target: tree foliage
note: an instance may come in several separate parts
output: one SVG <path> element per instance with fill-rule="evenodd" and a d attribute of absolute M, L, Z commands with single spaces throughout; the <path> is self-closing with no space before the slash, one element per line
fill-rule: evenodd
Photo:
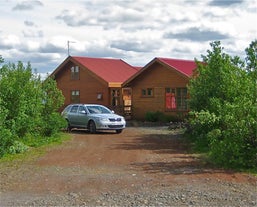
<path fill-rule="evenodd" d="M 51 136 L 61 128 L 64 123 L 57 111 L 63 102 L 63 96 L 56 86 L 55 81 L 49 78 L 45 81 L 42 82 L 38 76 L 33 75 L 30 63 L 28 63 L 25 67 L 21 61 L 16 64 L 9 63 L 1 66 L 0 71 L 0 122 L 1 126 L 0 131 L 0 156 L 12 149 L 12 152 L 16 152 L 15 147 L 20 149 L 23 145 L 23 141 L 26 136 L 33 136 L 35 139 L 40 136 Z M 1 57 L 1 61 L 3 64 L 3 60 Z"/>
<path fill-rule="evenodd" d="M 208 151 L 211 159 L 216 163 L 232 167 L 238 167 L 253 168 L 257 166 L 257 83 L 257 78 L 256 74 L 257 68 L 257 41 L 253 41 L 246 50 L 246 58 L 244 62 L 238 57 L 232 57 L 225 53 L 222 48 L 220 42 L 215 42 L 211 43 L 212 50 L 208 50 L 206 56 L 202 56 L 204 64 L 198 64 L 197 75 L 190 80 L 189 89 L 191 98 L 190 102 L 191 112 L 191 116 L 190 123 L 192 131 L 191 136 L 195 143 Z"/>

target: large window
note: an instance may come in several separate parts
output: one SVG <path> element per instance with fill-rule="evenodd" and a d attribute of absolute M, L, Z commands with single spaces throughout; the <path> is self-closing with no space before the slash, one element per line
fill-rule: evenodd
<path fill-rule="evenodd" d="M 72 90 L 71 93 L 71 102 L 74 103 L 79 103 L 80 101 L 80 91 L 78 90 Z"/>
<path fill-rule="evenodd" d="M 165 89 L 166 101 L 166 109 L 169 110 L 187 110 L 188 108 L 188 103 L 187 99 L 188 95 L 187 92 L 187 88 L 167 88 Z"/>
<path fill-rule="evenodd" d="M 72 67 L 71 68 L 71 80 L 79 80 L 79 66 L 74 66 Z"/>
<path fill-rule="evenodd" d="M 145 88 L 147 89 L 142 89 L 141 92 L 142 97 L 153 97 L 153 88 Z"/>

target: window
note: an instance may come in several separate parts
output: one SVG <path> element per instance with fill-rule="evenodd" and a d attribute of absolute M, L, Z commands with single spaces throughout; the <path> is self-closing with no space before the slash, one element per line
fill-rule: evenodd
<path fill-rule="evenodd" d="M 178 109 L 184 110 L 188 109 L 187 102 L 187 88 L 177 88 L 177 95 L 176 97 L 177 101 Z"/>
<path fill-rule="evenodd" d="M 174 87 L 173 89 L 171 88 L 166 88 L 165 99 L 166 97 L 166 109 L 176 109 L 176 102 L 175 91 Z"/>
<path fill-rule="evenodd" d="M 78 107 L 79 106 L 72 106 L 71 111 L 69 112 L 73 113 L 77 113 Z"/>
<path fill-rule="evenodd" d="M 102 100 L 103 98 L 103 94 L 101 93 L 97 93 L 97 100 Z"/>
<path fill-rule="evenodd" d="M 188 109 L 187 94 L 187 88 L 166 88 L 165 91 L 165 95 L 166 101 L 165 99 L 166 105 L 166 109 L 171 110 L 186 110 Z"/>
<path fill-rule="evenodd" d="M 84 112 L 85 114 L 86 110 L 84 106 L 79 106 L 79 110 L 78 111 L 79 113 L 83 113 Z"/>
<path fill-rule="evenodd" d="M 71 67 L 71 79 L 74 80 L 79 80 L 79 66 L 77 66 L 73 67 L 75 66 Z"/>
<path fill-rule="evenodd" d="M 74 103 L 79 103 L 80 101 L 80 91 L 78 90 L 75 90 L 71 91 L 71 102 Z"/>
<path fill-rule="evenodd" d="M 141 93 L 142 97 L 152 97 L 153 95 L 153 88 L 148 88 L 146 89 L 142 89 L 142 93 L 141 91 L 142 95 Z"/>
<path fill-rule="evenodd" d="M 112 112 L 107 108 L 102 106 L 92 105 L 91 106 L 87 106 L 88 111 L 92 114 L 111 114 Z"/>

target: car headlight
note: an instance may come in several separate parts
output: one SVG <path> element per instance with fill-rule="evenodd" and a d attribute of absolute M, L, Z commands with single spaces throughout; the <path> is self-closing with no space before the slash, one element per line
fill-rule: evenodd
<path fill-rule="evenodd" d="M 100 118 L 100 121 L 104 122 L 108 122 L 110 120 L 107 118 Z"/>

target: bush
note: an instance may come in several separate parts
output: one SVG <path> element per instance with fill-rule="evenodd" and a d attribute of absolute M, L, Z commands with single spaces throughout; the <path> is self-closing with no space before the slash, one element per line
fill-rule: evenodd
<path fill-rule="evenodd" d="M 57 111 L 62 104 L 63 104 L 64 98 L 61 92 L 57 87 L 56 83 L 52 78 L 48 78 L 44 81 L 40 81 L 40 77 L 33 75 L 31 65 L 29 64 L 25 67 L 22 62 L 18 61 L 17 65 L 9 63 L 10 64 L 4 64 L 0 69 L 0 89 L 1 87 L 0 100 L 0 157 L 7 153 L 19 153 L 24 152 L 27 148 L 23 143 L 25 137 L 33 137 L 35 140 L 39 137 L 50 137 L 64 127 L 66 123 Z M 0 64 L 3 60 L 0 55 Z"/>
<path fill-rule="evenodd" d="M 12 146 L 9 147 L 9 153 L 11 154 L 15 154 L 22 153 L 28 150 L 28 146 L 27 146 L 21 142 L 19 141 L 14 141 L 14 144 L 13 142 Z"/>
<path fill-rule="evenodd" d="M 157 112 L 147 112 L 145 115 L 145 120 L 151 122 L 159 122 L 164 123 L 175 122 L 182 121 L 182 117 L 169 115 L 165 115 L 165 114 L 159 111 L 155 111 Z"/>
<path fill-rule="evenodd" d="M 47 116 L 42 123 L 41 134 L 42 135 L 47 137 L 52 135 L 60 131 L 60 129 L 65 128 L 67 124 L 66 120 L 58 113 L 55 112 Z"/>
<path fill-rule="evenodd" d="M 257 122 L 255 118 L 257 114 L 252 112 L 256 110 L 249 102 L 249 106 L 245 101 L 244 105 L 240 104 L 224 104 L 223 108 L 221 112 L 222 116 L 222 121 L 220 125 L 219 133 L 215 133 L 214 134 L 215 130 L 210 131 L 208 134 L 210 142 L 210 157 L 215 163 L 220 164 L 227 166 L 247 168 L 252 168 L 257 166 L 257 126 Z"/>
<path fill-rule="evenodd" d="M 156 122 L 160 120 L 160 115 L 161 117 L 162 113 L 158 111 L 154 112 L 147 112 L 145 116 L 145 120 L 151 122 Z"/>
<path fill-rule="evenodd" d="M 211 113 L 208 111 L 203 111 L 203 110 L 199 112 L 191 112 L 189 113 L 190 117 L 189 119 L 191 126 L 191 128 L 193 135 L 207 135 L 207 133 L 211 130 L 216 128 L 216 126 L 219 126 L 220 118 L 213 113 Z"/>
<path fill-rule="evenodd" d="M 190 126 L 190 138 L 195 144 L 198 149 L 204 149 L 209 155 L 209 157 L 213 162 L 222 166 L 236 168 L 249 168 L 256 169 L 257 163 L 257 100 L 256 82 L 257 74 L 257 41 L 251 44 L 252 49 L 246 50 L 248 54 L 246 66 L 237 56 L 233 58 L 222 52 L 223 48 L 221 48 L 219 42 L 212 43 L 213 51 L 208 51 L 208 55 L 203 57 L 205 64 L 198 65 L 196 77 L 192 78 L 189 85 L 191 115 L 189 120 Z"/>
<path fill-rule="evenodd" d="M 7 153 L 9 148 L 13 143 L 13 137 L 11 132 L 10 131 L 10 130 L 4 128 L 0 128 L 0 157 L 1 157 L 6 153 Z"/>

